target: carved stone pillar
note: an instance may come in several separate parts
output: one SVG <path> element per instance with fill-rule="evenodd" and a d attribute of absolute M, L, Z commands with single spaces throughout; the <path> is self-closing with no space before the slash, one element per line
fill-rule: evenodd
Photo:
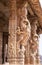
<path fill-rule="evenodd" d="M 31 38 L 30 42 L 31 40 L 30 47 L 30 63 L 33 64 L 39 64 L 39 58 L 38 47 L 38 43 L 39 45 L 38 40 L 38 35 L 36 31 L 37 31 L 37 19 L 34 18 L 31 24 Z"/>
<path fill-rule="evenodd" d="M 15 59 L 16 61 L 16 28 L 17 24 L 16 26 L 17 19 L 16 10 L 16 0 L 10 0 L 9 3 L 10 16 L 9 19 L 9 33 L 8 46 L 8 62 L 10 63 L 14 63 L 15 64 L 16 63 Z"/>
<path fill-rule="evenodd" d="M 27 2 L 24 3 L 22 7 L 18 8 L 19 26 L 20 29 L 18 33 L 18 38 L 20 39 L 18 41 L 17 44 L 18 44 L 18 47 L 20 45 L 21 50 L 23 50 L 24 53 L 23 53 L 23 56 L 24 56 L 24 62 L 25 64 L 27 63 L 28 65 L 29 47 L 28 47 L 29 43 L 28 41 L 30 37 L 31 26 L 30 26 L 30 23 L 29 20 L 27 19 Z M 25 48 L 25 51 L 24 51 Z M 19 43 L 19 44 L 18 43 Z M 24 48 L 23 48 L 24 47 Z M 21 53 L 21 52 L 20 53 Z M 28 55 L 28 56 L 27 56 Z"/>

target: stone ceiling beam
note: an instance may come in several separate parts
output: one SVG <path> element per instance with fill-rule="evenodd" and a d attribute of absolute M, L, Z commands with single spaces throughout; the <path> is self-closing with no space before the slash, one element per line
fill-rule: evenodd
<path fill-rule="evenodd" d="M 42 11 L 39 0 L 28 0 L 29 3 L 32 9 L 38 18 L 39 23 L 42 28 Z"/>

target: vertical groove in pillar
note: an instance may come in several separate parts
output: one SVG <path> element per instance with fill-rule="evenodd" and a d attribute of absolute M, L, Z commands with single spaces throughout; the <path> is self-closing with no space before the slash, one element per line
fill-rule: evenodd
<path fill-rule="evenodd" d="M 10 14 L 9 21 L 9 34 L 8 47 L 8 62 L 13 63 L 15 62 L 16 52 L 16 24 L 17 20 L 16 9 L 16 0 L 10 0 L 9 5 Z"/>

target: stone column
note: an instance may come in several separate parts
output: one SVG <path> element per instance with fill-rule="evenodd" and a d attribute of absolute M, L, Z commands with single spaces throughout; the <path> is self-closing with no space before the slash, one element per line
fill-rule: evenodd
<path fill-rule="evenodd" d="M 16 57 L 16 28 L 17 24 L 16 26 L 17 19 L 16 10 L 16 0 L 10 0 L 9 3 L 9 12 L 10 10 L 9 14 L 10 12 L 9 21 L 9 33 L 8 46 L 8 62 L 12 64 L 13 63 L 15 63 Z"/>
<path fill-rule="evenodd" d="M 38 35 L 36 31 L 37 31 L 37 19 L 34 18 L 31 24 L 31 38 L 30 42 L 31 40 L 30 47 L 30 63 L 33 64 L 39 64 L 39 59 L 38 46 L 39 42 L 38 41 Z"/>
<path fill-rule="evenodd" d="M 28 59 L 29 53 L 29 45 L 28 47 L 29 43 L 28 40 L 29 42 L 31 28 L 29 20 L 27 18 L 27 9 L 28 3 L 26 2 L 23 4 L 22 5 L 19 9 L 18 7 L 18 14 L 19 20 L 18 18 L 19 22 L 19 25 L 20 23 L 18 30 L 20 27 L 19 35 L 18 33 L 19 38 L 18 36 L 19 40 L 18 39 L 19 44 L 18 47 L 20 45 L 21 50 L 20 48 L 21 52 L 20 52 L 23 59 L 24 59 L 23 63 L 28 64 L 29 60 L 28 62 L 29 57 Z M 25 52 L 24 50 L 25 48 Z M 18 54 L 19 54 L 19 53 L 18 52 Z"/>

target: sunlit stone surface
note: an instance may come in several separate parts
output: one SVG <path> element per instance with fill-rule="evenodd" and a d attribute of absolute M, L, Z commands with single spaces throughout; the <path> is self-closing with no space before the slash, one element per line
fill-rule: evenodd
<path fill-rule="evenodd" d="M 38 49 L 39 43 L 38 38 L 39 40 L 39 34 L 42 33 L 42 10 L 39 3 L 39 0 L 8 0 L 10 1 L 6 0 L 7 1 L 3 0 L 5 1 L 1 0 L 0 1 L 0 63 L 4 63 L 6 65 L 12 64 L 17 65 L 18 64 L 19 65 L 23 65 L 27 64 L 27 65 L 31 64 L 35 65 L 40 64 L 39 52 Z M 6 46 L 7 44 L 7 48 L 6 50 Z"/>

